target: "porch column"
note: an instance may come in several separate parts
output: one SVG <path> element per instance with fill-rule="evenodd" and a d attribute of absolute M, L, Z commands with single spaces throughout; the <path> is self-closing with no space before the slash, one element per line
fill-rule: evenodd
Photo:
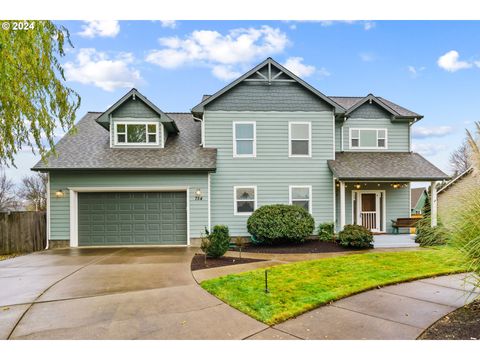
<path fill-rule="evenodd" d="M 344 230 L 343 229 L 345 225 L 345 183 L 344 181 L 340 181 L 339 183 L 340 187 L 339 186 L 340 194 L 340 230 Z"/>
<path fill-rule="evenodd" d="M 437 224 L 437 189 L 436 184 L 437 186 L 437 181 L 432 181 L 431 184 L 431 226 L 436 228 Z"/>

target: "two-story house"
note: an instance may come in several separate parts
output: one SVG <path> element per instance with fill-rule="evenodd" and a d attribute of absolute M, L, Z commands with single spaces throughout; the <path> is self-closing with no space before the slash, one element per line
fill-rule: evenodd
<path fill-rule="evenodd" d="M 218 224 L 229 225 L 231 236 L 247 236 L 246 223 L 249 215 L 258 207 L 268 204 L 293 204 L 306 208 L 312 215 L 317 223 L 334 222 L 338 231 L 346 224 L 361 224 L 378 233 L 391 233 L 391 220 L 410 216 L 410 181 L 436 181 L 448 177 L 421 156 L 411 151 L 410 129 L 422 116 L 382 98 L 370 94 L 364 97 L 333 97 L 325 95 L 270 58 L 211 96 L 206 96 L 188 113 L 164 113 L 134 88 L 103 113 L 90 112 L 77 123 L 77 133 L 65 135 L 57 145 L 58 156 L 51 156 L 46 163 L 39 162 L 33 170 L 49 172 L 48 231 L 49 246 L 88 246 L 157 244 L 170 245 L 185 245 L 196 244 L 205 228 Z M 436 193 L 432 197 L 432 224 L 436 222 Z"/>

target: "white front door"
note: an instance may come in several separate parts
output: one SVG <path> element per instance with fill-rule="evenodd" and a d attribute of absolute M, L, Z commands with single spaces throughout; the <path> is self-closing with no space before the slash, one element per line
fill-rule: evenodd
<path fill-rule="evenodd" d="M 355 191 L 354 198 L 357 202 L 355 205 L 354 215 L 356 218 L 356 224 L 362 225 L 373 232 L 381 232 L 383 227 L 382 224 L 383 220 L 381 215 L 382 201 L 382 191 L 366 191 Z"/>

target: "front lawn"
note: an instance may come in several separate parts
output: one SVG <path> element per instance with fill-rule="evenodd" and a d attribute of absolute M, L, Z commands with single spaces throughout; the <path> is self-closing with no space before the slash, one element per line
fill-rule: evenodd
<path fill-rule="evenodd" d="M 200 284 L 203 288 L 235 308 L 267 324 L 272 325 L 286 320 L 334 300 L 377 287 L 421 278 L 467 271 L 459 252 L 445 247 L 416 251 L 366 253 L 287 264 L 271 267 L 268 272 L 269 293 L 264 293 L 264 279 L 265 273 L 263 269 L 207 280 Z"/>

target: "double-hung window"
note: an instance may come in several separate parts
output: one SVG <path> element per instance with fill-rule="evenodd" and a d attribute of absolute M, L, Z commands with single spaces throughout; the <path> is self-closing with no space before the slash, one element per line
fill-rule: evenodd
<path fill-rule="evenodd" d="M 115 145 L 159 145 L 158 123 L 150 122 L 130 122 L 120 123 L 116 122 L 115 125 Z"/>
<path fill-rule="evenodd" d="M 312 211 L 312 198 L 311 200 L 312 187 L 309 185 L 300 185 L 296 186 L 293 185 L 289 187 L 289 204 L 299 206 L 305 209 L 311 213 Z"/>
<path fill-rule="evenodd" d="M 387 129 L 355 129 L 351 128 L 350 131 L 350 145 L 352 149 L 387 149 Z"/>
<path fill-rule="evenodd" d="M 256 195 L 257 191 L 256 186 L 234 186 L 234 215 L 249 215 L 253 213 L 256 209 L 257 199 Z"/>
<path fill-rule="evenodd" d="M 289 122 L 289 157 L 311 157 L 311 122 Z"/>
<path fill-rule="evenodd" d="M 233 122 L 233 153 L 234 157 L 256 157 L 256 122 Z"/>

